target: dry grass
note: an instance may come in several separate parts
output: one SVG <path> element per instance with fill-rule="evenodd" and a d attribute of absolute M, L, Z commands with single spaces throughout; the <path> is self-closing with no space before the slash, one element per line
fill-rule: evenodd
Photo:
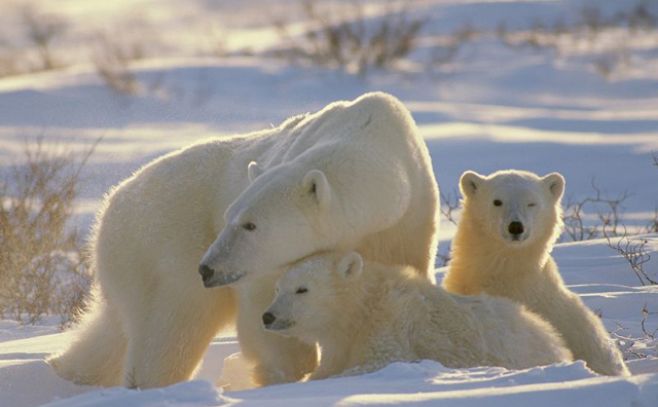
<path fill-rule="evenodd" d="M 107 34 L 99 34 L 97 38 L 95 50 L 92 57 L 92 61 L 98 75 L 109 88 L 120 94 L 127 95 L 135 95 L 139 93 L 141 89 L 140 84 L 136 76 L 130 69 L 130 63 L 145 56 L 144 44 L 135 41 L 131 42 L 121 40 L 115 36 L 113 37 Z"/>
<path fill-rule="evenodd" d="M 458 226 L 458 222 L 456 216 L 461 207 L 461 202 L 459 198 L 459 195 L 456 191 L 450 194 L 445 194 L 442 190 L 439 197 L 440 199 L 440 213 L 443 219 L 451 223 L 456 226 Z M 448 265 L 451 259 L 451 243 L 445 247 L 438 250 L 436 256 L 435 265 L 439 267 L 444 267 Z"/>
<path fill-rule="evenodd" d="M 557 57 L 568 58 L 577 58 L 584 51 L 591 56 L 589 62 L 594 72 L 607 79 L 612 79 L 629 70 L 634 63 L 634 50 L 629 44 L 656 44 L 658 40 L 658 14 L 654 14 L 643 0 L 625 10 L 609 16 L 604 15 L 598 7 L 586 6 L 580 9 L 569 24 L 562 18 L 549 22 L 536 18 L 526 31 L 509 32 L 503 24 L 497 30 L 498 36 L 504 44 L 516 48 L 528 48 L 541 51 L 548 50 Z"/>
<path fill-rule="evenodd" d="M 25 163 L 11 168 L 0 181 L 0 266 L 0 314 L 27 323 L 34 323 L 47 314 L 61 315 L 62 325 L 72 321 L 82 306 L 82 301 L 89 288 L 91 280 L 83 251 L 83 245 L 78 232 L 69 225 L 80 178 L 80 171 L 93 149 L 79 159 L 69 154 L 51 154 L 44 149 L 42 141 L 25 146 Z"/>
<path fill-rule="evenodd" d="M 383 17 L 376 21 L 366 16 L 364 4 L 357 2 L 351 3 L 347 10 L 340 13 L 321 7 L 319 1 L 306 0 L 301 3 L 303 16 L 311 28 L 300 37 L 289 35 L 286 21 L 275 21 L 275 25 L 285 43 L 291 44 L 285 48 L 278 50 L 276 54 L 294 61 L 300 59 L 318 65 L 344 69 L 349 72 L 363 75 L 373 68 L 388 68 L 412 52 L 417 46 L 418 35 L 427 21 L 423 18 L 411 16 L 408 3 L 388 1 Z"/>
<path fill-rule="evenodd" d="M 618 236 L 626 232 L 622 224 L 622 206 L 625 200 L 629 198 L 630 194 L 626 191 L 615 197 L 606 196 L 596 184 L 593 178 L 591 183 L 594 194 L 576 201 L 569 199 L 566 204 L 563 216 L 564 228 L 564 233 L 572 241 L 578 241 L 594 239 L 606 236 Z M 596 214 L 598 221 L 597 223 L 587 224 L 585 217 L 587 212 Z"/>
<path fill-rule="evenodd" d="M 606 236 L 609 247 L 616 251 L 627 261 L 631 269 L 642 285 L 654 285 L 658 284 L 657 277 L 650 275 L 648 271 L 644 269 L 644 265 L 650 261 L 651 257 L 650 252 L 646 246 L 648 242 L 646 239 L 634 239 L 624 236 L 615 242 L 608 236 Z"/>
<path fill-rule="evenodd" d="M 641 359 L 655 356 L 658 343 L 658 328 L 650 328 L 649 325 L 655 326 L 656 322 L 655 317 L 658 313 L 649 309 L 648 304 L 645 303 L 640 311 L 641 315 L 640 327 L 642 332 L 638 335 L 631 335 L 628 329 L 617 323 L 617 328 L 611 334 L 624 356 L 625 360 Z"/>
<path fill-rule="evenodd" d="M 61 62 L 54 57 L 52 50 L 52 43 L 65 34 L 68 29 L 68 24 L 60 17 L 55 15 L 38 12 L 36 8 L 28 5 L 26 5 L 19 10 L 20 18 L 25 31 L 24 35 L 29 44 L 35 49 L 38 56 L 38 66 L 35 67 L 36 70 L 49 70 L 57 68 L 61 66 Z"/>
<path fill-rule="evenodd" d="M 0 33 L 0 77 L 61 68 L 67 63 L 53 50 L 58 42 L 67 40 L 66 35 L 69 30 L 69 22 L 59 15 L 41 12 L 31 4 L 25 3 L 20 5 L 6 4 L 2 10 L 5 14 L 11 15 L 16 21 L 20 22 L 20 30 L 11 38 L 5 33 Z"/>

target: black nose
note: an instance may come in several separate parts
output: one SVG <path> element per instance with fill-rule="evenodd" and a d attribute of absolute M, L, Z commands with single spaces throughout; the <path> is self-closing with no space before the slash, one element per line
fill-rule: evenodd
<path fill-rule="evenodd" d="M 523 233 L 524 232 L 524 228 L 522 223 L 517 221 L 514 221 L 509 224 L 508 229 L 509 233 L 513 235 L 519 235 Z"/>
<path fill-rule="evenodd" d="M 276 318 L 272 313 L 268 312 L 267 312 L 262 315 L 262 320 L 264 324 L 265 325 L 269 325 L 275 321 L 276 319 Z"/>
<path fill-rule="evenodd" d="M 204 283 L 208 281 L 213 276 L 214 272 L 214 270 L 208 266 L 202 263 L 199 267 L 198 271 L 201 276 Z"/>

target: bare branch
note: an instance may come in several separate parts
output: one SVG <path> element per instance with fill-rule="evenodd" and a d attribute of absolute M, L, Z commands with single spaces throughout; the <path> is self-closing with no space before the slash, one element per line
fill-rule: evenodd
<path fill-rule="evenodd" d="M 578 201 L 569 200 L 565 208 L 563 215 L 564 231 L 569 236 L 572 241 L 579 241 L 592 239 L 600 237 L 615 236 L 620 235 L 622 204 L 632 195 L 625 191 L 615 198 L 605 196 L 597 185 L 593 178 L 590 183 L 595 194 L 586 197 Z M 599 223 L 594 225 L 587 225 L 584 220 L 586 209 L 590 209 L 596 212 Z"/>
<path fill-rule="evenodd" d="M 655 340 L 656 338 L 656 333 L 658 332 L 658 328 L 656 328 L 652 333 L 648 332 L 648 330 L 646 326 L 646 323 L 650 314 L 653 314 L 648 310 L 646 302 L 643 306 L 642 310 L 642 314 L 641 327 L 643 333 L 648 337 Z"/>
<path fill-rule="evenodd" d="M 646 239 L 636 240 L 630 239 L 625 235 L 613 243 L 610 236 L 606 236 L 608 246 L 616 251 L 626 260 L 642 285 L 656 285 L 658 282 L 647 273 L 644 269 L 644 264 L 650 261 L 651 257 L 649 250 L 647 248 L 648 241 Z"/>
<path fill-rule="evenodd" d="M 447 195 L 440 191 L 440 212 L 444 218 L 453 224 L 457 226 L 457 222 L 454 216 L 454 212 L 461 208 L 461 204 L 457 194 L 455 193 Z"/>

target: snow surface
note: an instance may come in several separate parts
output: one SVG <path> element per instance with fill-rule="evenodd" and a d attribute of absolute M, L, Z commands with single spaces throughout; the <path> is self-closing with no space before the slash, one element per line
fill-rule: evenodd
<path fill-rule="evenodd" d="M 446 194 L 456 196 L 458 176 L 467 168 L 486 173 L 505 168 L 520 168 L 542 173 L 558 171 L 567 177 L 567 199 L 581 199 L 592 194 L 592 178 L 608 197 L 630 192 L 623 204 L 623 223 L 639 228 L 649 222 L 658 203 L 658 168 L 653 166 L 651 153 L 658 150 L 658 43 L 652 36 L 625 44 L 632 56 L 628 70 L 607 79 L 592 72 L 593 50 L 574 47 L 565 56 L 528 49 L 513 49 L 486 35 L 465 45 L 451 63 L 429 72 L 415 56 L 404 71 L 375 72 L 364 78 L 329 69 L 296 66 L 261 55 L 219 58 L 198 51 L 209 44 L 204 24 L 219 18 L 229 32 L 225 46 L 235 52 L 258 37 L 262 48 L 276 43 L 264 11 L 288 12 L 297 3 L 260 0 L 255 8 L 233 0 L 218 1 L 215 7 L 203 0 L 182 3 L 168 0 L 148 9 L 148 1 L 94 3 L 71 0 L 52 2 L 40 0 L 34 3 L 50 11 L 58 11 L 80 21 L 71 33 L 87 37 L 100 20 L 110 29 L 126 23 L 134 28 L 120 32 L 150 39 L 127 18 L 139 6 L 168 45 L 157 45 L 147 59 L 133 65 L 142 90 L 135 96 L 120 95 L 108 88 L 84 62 L 56 71 L 0 79 L 0 173 L 17 161 L 26 142 L 42 135 L 47 146 L 65 151 L 83 151 L 103 137 L 83 173 L 82 189 L 74 221 L 83 230 L 87 231 L 107 189 L 156 156 L 201 139 L 263 128 L 300 112 L 315 110 L 336 99 L 351 99 L 370 90 L 384 90 L 398 96 L 410 108 L 429 147 L 439 185 Z M 55 316 L 35 326 L 22 326 L 10 320 L 0 320 L 0 406 L 97 406 L 329 405 L 418 404 L 456 406 L 561 406 L 658 406 L 658 341 L 651 337 L 658 328 L 658 288 L 641 286 L 627 262 L 603 240 L 559 244 L 553 251 L 565 281 L 601 318 L 626 355 L 633 377 L 611 378 L 594 375 L 580 362 L 515 371 L 498 368 L 447 369 L 435 362 L 397 363 L 368 375 L 229 392 L 215 385 L 220 377 L 234 388 L 249 386 L 239 358 L 228 359 L 223 372 L 224 359 L 240 350 L 234 336 L 214 338 L 195 380 L 161 389 L 140 391 L 120 388 L 102 389 L 75 385 L 58 378 L 43 360 L 49 354 L 63 349 L 72 336 L 59 332 Z M 537 18 L 550 22 L 593 2 L 582 1 L 433 1 L 413 1 L 415 11 L 431 18 L 423 39 L 428 43 L 466 23 L 491 31 L 503 20 L 510 30 L 524 30 Z M 644 236 L 653 259 L 643 267 L 654 278 L 658 277 L 658 234 Z M 593 1 L 606 15 L 628 6 L 629 2 Z M 454 232 L 454 225 L 443 221 L 440 235 L 443 252 Z M 77 43 L 68 42 L 56 45 L 82 61 Z M 1 14 L 3 31 L 13 32 L 9 14 Z M 376 17 L 380 10 L 375 1 L 367 14 Z M 297 13 L 289 20 L 303 29 Z"/>
<path fill-rule="evenodd" d="M 257 405 L 271 406 L 415 404 L 420 405 L 472 406 L 485 404 L 489 406 L 554 406 L 558 405 L 609 406 L 655 406 L 658 401 L 658 341 L 643 334 L 640 324 L 644 305 L 655 311 L 658 306 L 658 287 L 638 287 L 635 279 L 624 260 L 610 250 L 604 240 L 558 245 L 554 253 L 566 282 L 576 292 L 580 294 L 587 305 L 601 315 L 608 330 L 616 332 L 623 344 L 633 376 L 629 378 L 614 378 L 595 375 L 580 361 L 516 371 L 493 367 L 465 369 L 448 369 L 435 362 L 395 363 L 380 371 L 365 375 L 239 391 L 225 391 L 213 385 L 222 374 L 222 360 L 240 350 L 235 338 L 217 338 L 211 343 L 196 380 L 163 388 L 139 391 L 122 388 L 104 389 L 75 385 L 57 377 L 43 359 L 50 353 L 63 349 L 71 338 L 69 332 L 57 333 L 54 324 L 37 327 L 21 327 L 4 320 L 0 326 L 0 406 L 34 406 L 49 402 L 51 406 L 154 406 L 158 405 L 183 406 Z M 652 255 L 658 258 L 658 234 L 642 237 L 648 240 Z M 224 375 L 246 383 L 245 371 L 239 370 L 239 363 L 233 363 L 234 373 Z M 650 332 L 658 328 L 658 317 L 650 315 L 645 328 Z M 441 280 L 443 270 L 438 270 L 437 279 Z"/>

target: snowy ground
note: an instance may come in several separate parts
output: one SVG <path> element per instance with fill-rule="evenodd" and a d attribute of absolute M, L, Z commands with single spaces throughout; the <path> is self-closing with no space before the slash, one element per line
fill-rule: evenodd
<path fill-rule="evenodd" d="M 213 385 L 221 375 L 223 359 L 239 349 L 234 338 L 216 338 L 211 345 L 196 380 L 162 389 L 142 391 L 122 389 L 98 389 L 74 385 L 57 377 L 43 360 L 46 355 L 63 348 L 70 339 L 69 333 L 56 333 L 55 326 L 19 327 L 7 321 L 0 324 L 0 356 L 0 406 L 33 406 L 48 402 L 58 406 L 134 406 L 167 404 L 172 406 L 243 405 L 326 405 L 429 404 L 440 402 L 447 406 L 493 405 L 518 406 L 534 405 L 539 406 L 573 405 L 596 406 L 655 406 L 658 399 L 658 342 L 642 332 L 641 326 L 643 305 L 655 311 L 658 307 L 658 287 L 639 287 L 626 262 L 609 249 L 603 240 L 558 245 L 555 256 L 567 284 L 583 298 L 586 304 L 601 315 L 608 330 L 616 332 L 626 350 L 633 376 L 629 378 L 609 378 L 595 375 L 580 362 L 515 371 L 498 368 L 448 369 L 435 362 L 396 363 L 378 372 L 362 376 L 276 386 L 260 389 L 224 392 Z M 644 327 L 650 333 L 658 328 L 658 314 L 648 316 Z M 654 257 L 658 257 L 658 235 L 647 236 Z M 239 371 L 233 373 L 232 378 L 244 379 Z M 436 278 L 443 276 L 440 270 Z"/>
<path fill-rule="evenodd" d="M 542 173 L 558 171 L 567 177 L 567 199 L 579 200 L 592 194 L 592 178 L 608 197 L 630 192 L 623 204 L 623 222 L 639 228 L 650 221 L 658 204 L 658 172 L 650 154 L 658 149 L 658 45 L 655 33 L 624 43 L 631 60 L 624 69 L 607 78 L 594 73 L 591 62 L 597 55 L 597 49 L 574 47 L 560 54 L 505 46 L 493 36 L 484 36 L 465 45 L 448 65 L 429 73 L 413 59 L 405 72 L 377 72 L 364 79 L 329 69 L 292 66 L 283 61 L 255 55 L 217 59 L 201 52 L 177 52 L 191 43 L 200 44 L 201 23 L 173 41 L 154 58 L 145 59 L 134 66 L 141 89 L 137 96 L 120 95 L 107 88 L 90 66 L 80 63 L 59 71 L 0 79 L 0 170 L 5 169 L 19 157 L 26 141 L 42 135 L 47 145 L 64 150 L 86 150 L 99 136 L 103 138 L 86 168 L 75 223 L 86 231 L 105 191 L 151 158 L 202 138 L 260 129 L 296 113 L 315 110 L 336 99 L 351 99 L 369 90 L 385 90 L 399 97 L 410 108 L 429 147 L 441 190 L 455 197 L 458 177 L 466 168 L 485 173 L 505 168 L 520 168 Z M 76 386 L 56 377 L 42 359 L 65 346 L 70 334 L 58 332 L 56 318 L 27 328 L 10 321 L 0 321 L 0 406 L 32 406 L 59 400 L 59 405 L 316 405 L 338 403 L 349 405 L 378 404 L 512 405 L 658 406 L 658 341 L 650 337 L 658 327 L 658 287 L 642 287 L 626 262 L 602 240 L 561 244 L 554 252 L 566 282 L 597 312 L 623 348 L 634 376 L 627 379 L 598 377 L 578 363 L 519 371 L 489 368 L 450 370 L 432 362 L 393 365 L 369 375 L 224 393 L 213 385 L 221 373 L 223 358 L 239 350 L 234 338 L 218 338 L 211 344 L 198 380 L 157 390 L 98 389 Z M 609 14 L 632 2 L 600 1 L 493 1 L 489 2 L 417 1 L 417 11 L 432 18 L 424 38 L 427 43 L 465 23 L 492 31 L 503 20 L 510 30 L 529 27 L 536 18 L 551 21 L 589 3 Z M 240 6 L 231 20 L 228 50 L 239 50 L 247 40 L 272 35 L 249 10 Z M 155 27 L 184 26 L 210 2 L 194 1 L 179 10 L 164 0 L 156 12 L 147 13 Z M 39 1 L 47 9 L 55 8 L 86 23 L 75 27 L 87 35 L 100 11 L 73 7 L 74 0 L 62 2 Z M 100 12 L 110 21 L 125 21 L 126 10 L 141 2 L 109 2 Z M 643 267 L 651 276 L 658 277 L 658 235 L 646 235 L 653 259 Z M 455 231 L 450 222 L 441 223 L 442 251 Z M 222 7 L 235 6 L 235 1 L 220 1 Z M 203 13 L 209 21 L 217 14 Z"/>

